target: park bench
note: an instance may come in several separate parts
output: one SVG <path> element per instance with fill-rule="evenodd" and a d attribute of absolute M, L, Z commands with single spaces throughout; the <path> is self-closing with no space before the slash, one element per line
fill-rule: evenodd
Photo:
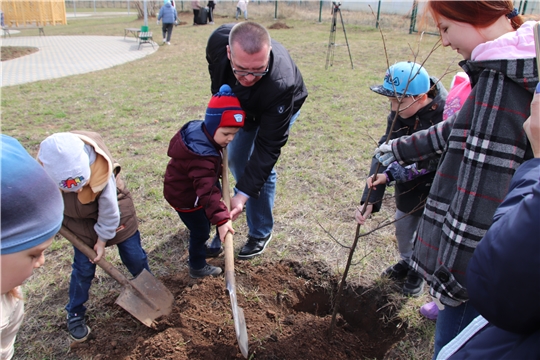
<path fill-rule="evenodd" d="M 136 40 L 137 39 L 138 39 L 139 36 L 138 36 L 141 31 L 141 29 L 137 28 L 125 28 L 124 31 L 124 41 L 126 37 L 126 36 L 130 34 L 134 36 Z"/>
<path fill-rule="evenodd" d="M 154 47 L 152 34 L 153 33 L 147 30 L 149 30 L 148 26 L 141 26 L 141 30 L 139 34 L 139 42 L 138 49 L 140 49 L 140 46 L 144 43 L 150 43 L 154 49 Z"/>
<path fill-rule="evenodd" d="M 45 36 L 44 29 L 43 25 L 35 24 L 22 24 L 13 26 L 15 25 L 8 26 L 6 25 L 2 26 L 3 34 L 4 38 L 5 38 L 7 34 L 10 38 L 11 36 L 10 31 L 15 30 L 34 29 L 39 29 L 39 33 L 40 37 L 41 35 Z"/>

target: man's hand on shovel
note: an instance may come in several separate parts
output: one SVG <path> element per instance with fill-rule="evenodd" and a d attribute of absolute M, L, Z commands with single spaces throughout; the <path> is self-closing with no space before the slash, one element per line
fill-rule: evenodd
<path fill-rule="evenodd" d="M 249 198 L 245 195 L 241 193 L 236 193 L 230 200 L 230 212 L 231 220 L 236 220 L 240 214 L 241 214 L 246 203 Z"/>

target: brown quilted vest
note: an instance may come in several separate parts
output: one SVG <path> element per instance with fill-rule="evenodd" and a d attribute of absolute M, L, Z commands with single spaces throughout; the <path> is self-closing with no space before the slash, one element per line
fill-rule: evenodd
<path fill-rule="evenodd" d="M 121 169 L 120 165 L 114 161 L 112 156 L 98 133 L 83 131 L 70 132 L 80 137 L 82 141 L 94 147 L 97 156 L 95 161 L 91 166 L 91 175 L 88 183 L 80 193 L 62 192 L 65 207 L 63 225 L 75 234 L 88 245 L 93 248 L 97 240 L 98 236 L 94 229 L 98 216 L 98 199 L 110 176 L 114 173 L 116 180 L 117 196 L 120 213 L 120 224 L 116 231 L 116 236 L 107 242 L 107 246 L 118 244 L 133 235 L 138 230 L 138 222 L 134 205 L 130 194 L 119 174 Z"/>

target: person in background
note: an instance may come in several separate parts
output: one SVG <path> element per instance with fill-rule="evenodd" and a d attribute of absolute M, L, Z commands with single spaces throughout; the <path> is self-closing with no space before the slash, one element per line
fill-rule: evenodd
<path fill-rule="evenodd" d="M 91 331 L 85 320 L 86 309 L 84 305 L 89 298 L 89 292 L 96 269 L 95 263 L 105 256 L 105 247 L 116 244 L 122 261 L 134 277 L 140 274 L 144 269 L 149 270 L 146 252 L 142 247 L 135 208 L 129 191 L 119 175 L 121 168 L 114 160 L 100 135 L 94 132 L 82 131 L 74 131 L 53 134 L 41 142 L 38 154 L 38 158 L 45 170 L 55 182 L 60 190 L 64 201 L 64 216 L 63 225 L 96 252 L 96 258 L 90 259 L 74 246 L 74 257 L 69 289 L 69 301 L 65 308 L 67 312 L 67 325 L 70 338 L 78 343 L 86 340 Z"/>
<path fill-rule="evenodd" d="M 161 8 L 158 15 L 157 21 L 158 25 L 160 20 L 162 21 L 163 44 L 167 43 L 167 45 L 170 45 L 170 41 L 174 24 L 177 23 L 177 12 L 174 6 L 171 4 L 170 0 L 165 0 L 165 4 Z"/>
<path fill-rule="evenodd" d="M 246 113 L 245 125 L 238 133 L 229 146 L 229 161 L 231 171 L 236 181 L 235 194 L 231 200 L 231 217 L 234 221 L 246 207 L 247 224 L 249 229 L 247 241 L 238 254 L 238 259 L 249 259 L 263 253 L 271 239 L 274 222 L 273 213 L 277 177 L 274 167 L 289 136 L 290 128 L 298 116 L 300 109 L 308 95 L 301 73 L 285 48 L 275 40 L 271 40 L 268 30 L 261 25 L 253 22 L 243 22 L 236 24 L 226 24 L 219 27 L 209 37 L 206 49 L 206 56 L 211 82 L 211 93 L 217 93 L 221 84 L 228 84 L 239 99 L 242 108 Z"/>
<path fill-rule="evenodd" d="M 236 15 L 235 17 L 237 21 L 238 19 L 240 14 L 243 13 L 246 21 L 248 20 L 248 9 L 247 11 L 248 1 L 250 0 L 239 0 L 237 4 L 236 11 Z"/>
<path fill-rule="evenodd" d="M 198 24 L 198 20 L 197 20 L 199 16 L 201 8 L 201 5 L 199 4 L 199 0 L 192 0 L 191 3 L 191 5 L 193 13 L 193 25 L 197 25 Z"/>
<path fill-rule="evenodd" d="M 445 307 L 439 311 L 436 325 L 434 359 L 440 350 L 479 314 L 469 301 L 466 272 L 467 267 L 477 245 L 491 225 L 494 213 L 506 195 L 513 175 L 521 164 L 533 156 L 522 126 L 529 114 L 530 104 L 538 79 L 532 21 L 523 23 L 523 19 L 514 8 L 512 1 L 496 0 L 458 1 L 428 0 L 427 7 L 439 29 L 443 46 L 450 46 L 464 57 L 460 65 L 470 78 L 472 90 L 458 114 L 428 129 L 380 146 L 380 162 L 387 165 L 396 159 L 402 166 L 443 153 L 417 232 L 411 265 L 429 282 L 431 295 L 437 298 Z"/>
<path fill-rule="evenodd" d="M 214 24 L 214 15 L 215 1 L 211 0 L 209 0 L 207 5 L 208 9 L 208 12 L 209 24 Z"/>
<path fill-rule="evenodd" d="M 470 301 L 480 314 L 474 321 L 440 351 L 438 359 L 540 359 L 540 308 L 537 303 L 540 296 L 540 244 L 538 240 L 540 232 L 540 86 L 538 83 L 531 107 L 531 115 L 523 126 L 532 147 L 534 158 L 521 164 L 513 176 L 508 194 L 495 212 L 492 225 L 478 245 L 469 263 L 467 270 L 467 285 Z"/>
<path fill-rule="evenodd" d="M 245 112 L 241 109 L 240 104 L 228 85 L 223 85 L 218 93 L 214 94 L 208 105 L 204 121 L 200 120 L 194 120 L 187 123 L 174 135 L 169 144 L 168 155 L 171 159 L 167 165 L 164 181 L 164 197 L 177 212 L 180 218 L 190 231 L 189 246 L 189 273 L 192 278 L 201 278 L 207 276 L 216 276 L 222 273 L 222 269 L 208 264 L 205 259 L 207 255 L 205 244 L 208 239 L 212 225 L 216 225 L 220 240 L 224 241 L 227 232 L 235 233 L 229 221 L 230 214 L 225 204 L 221 201 L 222 193 L 219 184 L 219 179 L 222 173 L 222 162 L 223 150 L 233 139 L 244 124 L 245 118 Z"/>
<path fill-rule="evenodd" d="M 0 248 L 0 285 L 1 289 L 0 300 L 0 359 L 11 359 L 14 354 L 14 344 L 24 316 L 24 303 L 20 287 L 26 279 L 32 275 L 34 269 L 41 267 L 45 263 L 44 251 L 52 244 L 54 235 L 58 232 L 62 224 L 64 205 L 57 186 L 35 159 L 33 159 L 17 140 L 1 133 L 0 138 L 0 172 L 1 192 L 0 219 L 1 223 Z"/>
<path fill-rule="evenodd" d="M 438 158 L 428 159 L 405 168 L 394 162 L 388 168 L 380 165 L 378 176 L 374 177 L 379 161 L 374 157 L 371 164 L 370 175 L 362 197 L 361 204 L 368 202 L 364 215 L 357 209 L 355 219 L 361 224 L 374 212 L 380 211 L 386 183 L 396 182 L 395 201 L 396 207 L 394 227 L 401 260 L 384 271 L 381 275 L 394 280 L 405 280 L 402 291 L 405 296 L 418 296 L 422 294 L 424 286 L 424 280 L 409 264 L 413 249 L 414 235 L 422 214 L 424 203 L 429 193 Z M 369 88 L 374 92 L 387 97 L 391 106 L 391 110 L 386 119 L 386 131 L 379 141 L 378 145 L 385 143 L 388 138 L 393 139 L 425 129 L 442 121 L 447 91 L 439 80 L 430 76 L 423 66 L 413 62 L 398 62 L 387 69 L 383 84 Z M 373 185 L 370 196 L 367 198 L 369 190 Z M 395 118 L 394 130 L 390 133 Z"/>

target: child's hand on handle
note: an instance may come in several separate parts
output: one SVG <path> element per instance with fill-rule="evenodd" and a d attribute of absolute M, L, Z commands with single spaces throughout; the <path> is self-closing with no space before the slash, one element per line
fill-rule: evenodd
<path fill-rule="evenodd" d="M 235 232 L 232 226 L 232 225 L 231 221 L 228 221 L 222 225 L 218 226 L 218 231 L 220 239 L 223 242 L 225 242 L 225 238 L 228 232 L 229 232 L 232 234 L 236 233 Z"/>
<path fill-rule="evenodd" d="M 525 131 L 530 143 L 535 157 L 540 159 L 540 83 L 536 86 L 536 91 L 533 99 L 531 103 L 531 112 L 530 116 L 523 125 Z"/>
<path fill-rule="evenodd" d="M 373 209 L 373 205 L 372 204 L 368 204 L 366 207 L 364 214 L 362 216 L 361 209 L 362 208 L 357 208 L 355 214 L 355 219 L 360 225 L 364 225 L 365 222 L 369 217 Z"/>
<path fill-rule="evenodd" d="M 376 186 L 380 184 L 386 184 L 387 180 L 385 175 L 383 174 L 375 174 L 373 175 L 368 177 L 367 180 L 367 184 L 368 188 L 373 188 L 371 189 L 376 190 Z"/>
<path fill-rule="evenodd" d="M 94 263 L 98 262 L 101 258 L 105 256 L 105 248 L 106 242 L 102 240 L 98 236 L 98 239 L 94 247 L 94 251 L 95 251 L 97 255 L 95 259 L 91 260 L 89 260 L 93 263 Z"/>

